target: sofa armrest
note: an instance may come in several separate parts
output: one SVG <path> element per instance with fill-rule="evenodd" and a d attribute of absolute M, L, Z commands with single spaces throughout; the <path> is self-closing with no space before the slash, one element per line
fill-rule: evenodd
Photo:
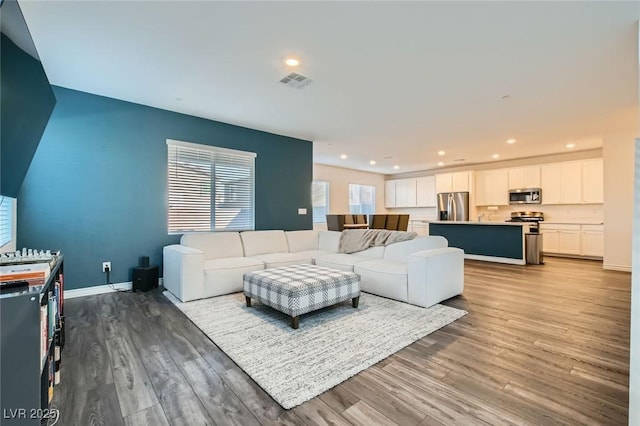
<path fill-rule="evenodd" d="M 163 247 L 163 286 L 182 301 L 185 302 L 192 300 L 199 299 L 204 297 L 204 255 L 202 251 L 194 248 L 176 244 Z"/>
<path fill-rule="evenodd" d="M 449 247 L 443 248 L 419 251 L 408 255 L 408 303 L 424 307 L 428 307 L 462 293 L 464 288 L 464 251 L 458 248 Z"/>

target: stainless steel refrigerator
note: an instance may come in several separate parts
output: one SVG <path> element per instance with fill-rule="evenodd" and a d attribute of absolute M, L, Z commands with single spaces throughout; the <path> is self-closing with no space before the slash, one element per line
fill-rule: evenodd
<path fill-rule="evenodd" d="M 450 193 L 441 193 L 437 194 L 438 200 L 438 219 L 444 221 L 469 221 L 469 192 L 452 192 Z"/>

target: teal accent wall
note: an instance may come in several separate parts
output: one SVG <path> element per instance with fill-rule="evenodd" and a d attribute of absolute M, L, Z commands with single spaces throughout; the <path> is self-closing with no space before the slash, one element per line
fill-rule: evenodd
<path fill-rule="evenodd" d="M 0 130 L 0 194 L 15 198 L 17 196 L 56 101 L 41 63 L 21 49 L 2 32 L 0 43 Z M 4 12 L 9 7 L 18 8 L 16 2 L 7 2 L 3 7 Z M 26 32 L 26 24 L 23 23 Z"/>
<path fill-rule="evenodd" d="M 166 138 L 256 152 L 255 222 L 257 230 L 274 229 L 296 230 L 312 228 L 312 215 L 297 215 L 297 208 L 302 207 L 311 212 L 312 150 L 311 142 L 231 125 L 54 86 L 54 92 L 58 101 L 23 184 L 18 199 L 18 247 L 61 249 L 65 255 L 66 288 L 71 289 L 105 284 L 105 276 L 100 269 L 103 261 L 112 261 L 111 282 L 131 281 L 131 268 L 137 266 L 139 256 L 149 255 L 151 264 L 162 265 L 162 246 L 179 242 L 179 236 L 167 235 L 167 153 Z"/>

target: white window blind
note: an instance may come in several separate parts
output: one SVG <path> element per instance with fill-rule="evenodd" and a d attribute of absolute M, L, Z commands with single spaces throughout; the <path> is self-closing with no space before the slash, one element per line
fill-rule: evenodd
<path fill-rule="evenodd" d="M 349 184 L 349 209 L 351 214 L 375 214 L 375 186 L 362 185 L 356 184 Z"/>
<path fill-rule="evenodd" d="M 167 140 L 168 150 L 168 233 L 177 233 L 219 230 L 254 230 L 255 205 L 254 188 L 255 153 L 183 142 Z"/>
<path fill-rule="evenodd" d="M 313 223 L 326 223 L 326 216 L 329 211 L 329 183 L 324 181 L 312 181 L 312 197 L 313 219 Z"/>
<path fill-rule="evenodd" d="M 5 196 L 0 196 L 0 248 L 12 241 L 12 233 L 13 225 L 12 227 L 13 211 L 13 199 Z"/>

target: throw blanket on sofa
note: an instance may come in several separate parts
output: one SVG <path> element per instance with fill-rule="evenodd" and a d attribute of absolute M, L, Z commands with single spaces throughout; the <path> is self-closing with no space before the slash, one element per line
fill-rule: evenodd
<path fill-rule="evenodd" d="M 390 244 L 414 239 L 417 235 L 415 232 L 394 231 L 375 229 L 354 229 L 352 230 L 346 230 L 342 231 L 339 242 L 339 253 L 348 253 L 346 254 L 362 251 L 370 247 L 377 246 L 385 246 Z"/>

